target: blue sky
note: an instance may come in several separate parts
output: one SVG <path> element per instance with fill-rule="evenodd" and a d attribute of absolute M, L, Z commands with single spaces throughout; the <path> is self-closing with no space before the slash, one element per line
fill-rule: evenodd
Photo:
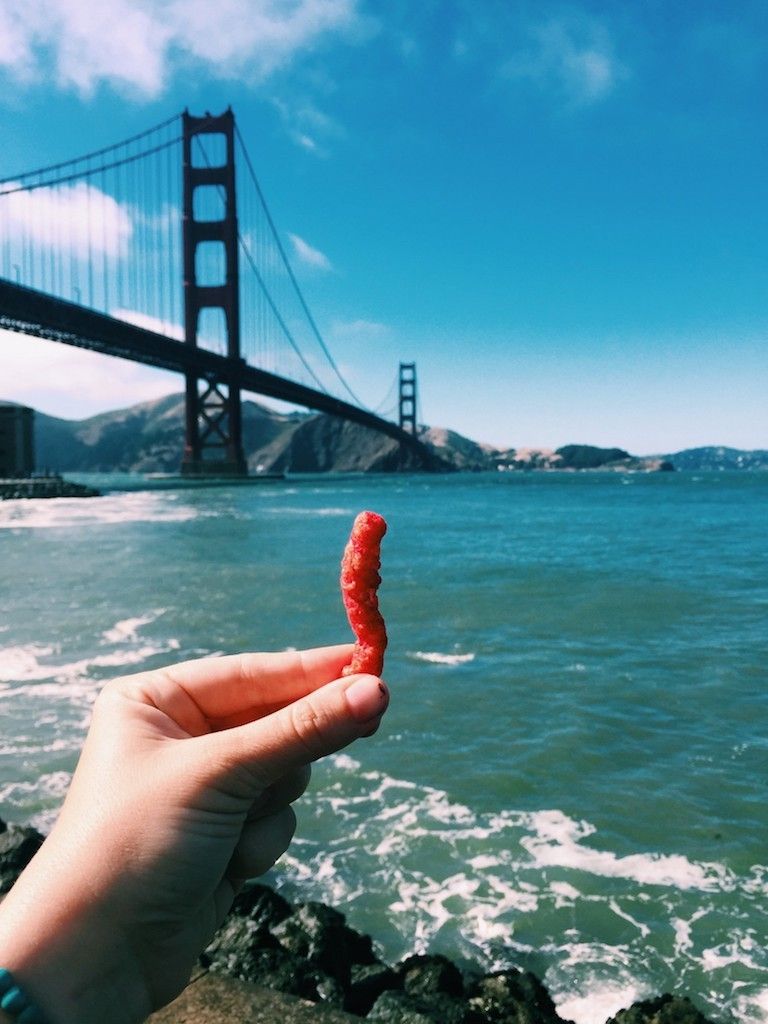
<path fill-rule="evenodd" d="M 384 398 L 401 360 L 417 360 L 422 419 L 500 446 L 594 443 L 647 453 L 707 444 L 768 448 L 768 8 L 760 2 L 504 2 L 493 0 L 369 0 L 143 0 L 37 0 L 29 5 L 0 0 L 0 178 L 118 141 L 185 108 L 197 113 L 233 107 L 273 215 L 323 337 L 355 390 L 374 407 Z M 24 401 L 54 415 L 79 416 L 176 390 L 178 381 L 157 371 L 14 335 L 0 335 L 0 398 Z"/>

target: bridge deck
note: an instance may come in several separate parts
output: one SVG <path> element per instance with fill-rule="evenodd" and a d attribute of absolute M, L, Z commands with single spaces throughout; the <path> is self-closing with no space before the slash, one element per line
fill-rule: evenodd
<path fill-rule="evenodd" d="M 388 435 L 416 452 L 427 468 L 433 464 L 434 458 L 428 448 L 412 435 L 395 424 L 359 407 L 328 394 L 251 366 L 242 359 L 233 359 L 176 340 L 76 304 L 0 278 L 0 328 L 19 332 L 186 374 L 192 373 L 201 379 L 210 376 L 231 386 L 343 418 Z"/>

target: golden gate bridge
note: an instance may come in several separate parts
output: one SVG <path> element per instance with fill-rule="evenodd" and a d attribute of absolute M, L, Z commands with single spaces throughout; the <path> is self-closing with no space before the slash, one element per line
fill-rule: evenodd
<path fill-rule="evenodd" d="M 432 467 L 431 451 L 418 440 L 415 363 L 399 363 L 397 421 L 366 407 L 341 373 L 310 312 L 269 211 L 232 110 L 219 115 L 192 116 L 187 111 L 123 141 L 73 159 L 0 180 L 0 328 L 76 346 L 178 372 L 185 377 L 186 417 L 182 473 L 193 475 L 246 475 L 242 438 L 241 391 L 252 392 L 346 419 L 394 438 L 399 443 L 404 465 Z"/>

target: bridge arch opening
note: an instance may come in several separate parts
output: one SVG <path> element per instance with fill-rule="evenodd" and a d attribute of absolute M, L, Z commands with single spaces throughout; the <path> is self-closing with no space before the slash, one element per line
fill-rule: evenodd
<path fill-rule="evenodd" d="M 224 285 L 227 279 L 227 254 L 224 241 L 201 241 L 196 245 L 195 258 L 195 280 L 197 285 L 201 287 L 218 287 Z"/>
<path fill-rule="evenodd" d="M 228 143 L 227 136 L 224 132 L 206 131 L 204 139 L 198 135 L 191 149 L 191 167 L 196 168 L 220 168 L 226 166 L 228 161 Z"/>
<path fill-rule="evenodd" d="M 195 221 L 206 223 L 224 221 L 226 214 L 226 207 L 225 196 L 222 189 L 216 185 L 199 185 L 194 188 L 193 195 L 193 216 Z"/>
<path fill-rule="evenodd" d="M 198 346 L 223 356 L 227 356 L 227 347 L 228 329 L 225 310 L 221 307 L 204 307 L 199 310 L 197 330 L 197 342 Z"/>

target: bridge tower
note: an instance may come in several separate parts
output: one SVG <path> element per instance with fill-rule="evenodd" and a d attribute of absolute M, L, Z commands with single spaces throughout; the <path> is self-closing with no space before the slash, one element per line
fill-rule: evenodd
<path fill-rule="evenodd" d="M 405 363 L 401 362 L 399 366 L 399 425 L 401 429 L 410 433 L 415 437 L 417 436 L 417 390 L 416 367 L 415 362 Z"/>
<path fill-rule="evenodd" d="M 186 345 L 197 346 L 201 310 L 218 309 L 223 312 L 228 358 L 240 359 L 238 232 L 236 199 L 234 141 L 234 114 L 230 108 L 219 116 L 194 117 L 185 111 L 183 115 L 183 236 L 185 339 Z M 245 475 L 247 471 L 242 444 L 242 413 L 240 387 L 211 373 L 200 379 L 197 374 L 188 372 L 186 376 L 186 431 L 182 470 L 184 475 Z M 197 255 L 200 244 L 213 242 L 223 247 L 224 279 L 214 283 L 199 284 Z M 215 166 L 194 161 L 193 139 L 207 135 L 224 137 L 225 162 Z M 223 216 L 217 220 L 196 219 L 195 214 L 195 189 L 215 186 L 223 199 Z"/>

